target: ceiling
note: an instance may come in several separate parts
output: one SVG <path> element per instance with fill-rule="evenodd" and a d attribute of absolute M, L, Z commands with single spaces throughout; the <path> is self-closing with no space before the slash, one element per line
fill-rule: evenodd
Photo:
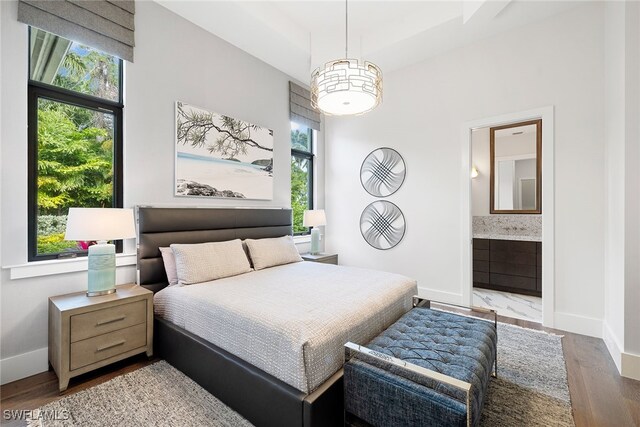
<path fill-rule="evenodd" d="M 350 0 L 349 5 L 349 56 L 373 61 L 387 73 L 421 61 L 440 53 L 471 43 L 476 40 L 562 12 L 580 4 L 576 1 L 507 0 L 385 1 Z M 163 6 L 212 33 L 302 82 L 308 82 L 311 71 L 326 61 L 345 56 L 345 2 L 340 0 L 256 1 L 229 0 L 225 1 L 154 0 Z"/>

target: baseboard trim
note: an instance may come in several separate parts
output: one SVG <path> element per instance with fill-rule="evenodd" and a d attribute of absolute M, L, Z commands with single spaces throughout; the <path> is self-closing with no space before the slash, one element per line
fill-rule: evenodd
<path fill-rule="evenodd" d="M 623 352 L 621 355 L 621 375 L 624 377 L 640 381 L 640 355 Z"/>
<path fill-rule="evenodd" d="M 617 368 L 618 372 L 622 373 L 622 350 L 617 338 L 613 333 L 607 321 L 603 321 L 603 334 L 602 338 Z"/>
<path fill-rule="evenodd" d="M 452 304 L 463 305 L 463 295 L 444 291 L 436 290 L 424 287 L 418 287 L 418 295 L 423 298 L 427 298 L 431 300 L 448 303 Z"/>
<path fill-rule="evenodd" d="M 43 372 L 48 371 L 48 347 L 6 358 L 0 360 L 0 382 L 2 385 L 24 378 Z"/>
<path fill-rule="evenodd" d="M 563 312 L 555 312 L 554 317 L 554 328 L 570 332 L 594 337 L 598 338 L 602 338 L 603 334 L 603 321 L 600 319 Z"/>
<path fill-rule="evenodd" d="M 640 380 L 640 355 L 624 352 L 620 343 L 616 336 L 612 331 L 608 323 L 604 320 L 603 325 L 603 339 L 612 358 L 621 376 L 636 380 Z"/>

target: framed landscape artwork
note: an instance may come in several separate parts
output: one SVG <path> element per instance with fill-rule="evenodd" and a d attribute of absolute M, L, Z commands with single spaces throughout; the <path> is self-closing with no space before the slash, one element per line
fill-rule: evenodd
<path fill-rule="evenodd" d="M 273 131 L 266 128 L 177 101 L 176 105 L 175 196 L 218 198 L 234 198 L 268 200 L 273 199 Z"/>

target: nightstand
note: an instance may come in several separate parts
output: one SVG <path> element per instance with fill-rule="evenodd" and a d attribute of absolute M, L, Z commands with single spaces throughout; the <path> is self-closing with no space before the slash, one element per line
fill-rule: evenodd
<path fill-rule="evenodd" d="M 338 265 L 338 254 L 329 254 L 325 253 L 315 254 L 305 253 L 307 254 L 301 254 L 302 259 L 306 261 L 316 262 L 329 264 L 333 264 Z"/>
<path fill-rule="evenodd" d="M 117 286 L 116 293 L 101 296 L 87 297 L 85 292 L 73 293 L 49 298 L 49 361 L 59 379 L 59 392 L 66 391 L 70 378 L 143 352 L 151 357 L 153 350 L 153 293 L 137 284 Z"/>

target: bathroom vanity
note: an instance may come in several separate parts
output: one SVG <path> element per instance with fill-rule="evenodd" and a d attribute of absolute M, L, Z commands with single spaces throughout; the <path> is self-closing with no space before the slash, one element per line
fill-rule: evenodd
<path fill-rule="evenodd" d="M 483 238 L 473 237 L 473 285 L 476 287 L 502 291 L 518 293 L 536 296 L 541 296 L 542 288 L 542 243 L 529 236 L 495 236 L 496 238 Z"/>

